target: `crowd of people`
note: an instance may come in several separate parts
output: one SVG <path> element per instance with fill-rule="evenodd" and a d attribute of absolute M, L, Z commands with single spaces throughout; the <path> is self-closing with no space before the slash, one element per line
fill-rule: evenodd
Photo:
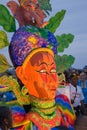
<path fill-rule="evenodd" d="M 77 126 L 77 123 L 80 129 L 80 125 L 82 128 L 82 126 L 86 127 L 84 128 L 87 129 L 86 120 L 87 122 L 87 66 L 85 66 L 82 70 L 74 69 L 76 68 L 71 68 L 67 70 L 63 73 L 64 75 L 63 74 L 62 84 L 64 85 L 64 89 L 66 89 L 62 92 L 63 89 L 61 89 L 61 93 L 64 93 L 65 94 L 70 98 L 71 102 L 72 105 L 77 118 L 75 126 Z M 61 82 L 60 84 L 60 89 L 61 87 Z M 59 87 L 58 90 L 59 92 Z M 65 92 L 68 91 L 70 92 Z M 60 74 L 59 75 L 60 77 Z M 77 130 L 78 128 L 76 129 Z"/>
<path fill-rule="evenodd" d="M 72 82 L 70 80 L 71 75 L 72 76 L 73 75 L 74 77 L 74 74 L 77 79 L 77 85 L 80 86 L 81 90 L 82 88 L 82 92 L 84 96 L 84 103 L 87 104 L 87 93 L 86 95 L 87 91 L 87 66 L 84 66 L 86 67 L 83 67 L 83 69 L 78 70 L 80 69 L 75 69 L 73 68 L 69 69 L 64 72 L 66 81 L 68 83 Z"/>

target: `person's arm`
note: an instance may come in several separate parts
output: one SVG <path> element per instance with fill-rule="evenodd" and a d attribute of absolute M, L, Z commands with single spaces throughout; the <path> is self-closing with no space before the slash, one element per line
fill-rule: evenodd
<path fill-rule="evenodd" d="M 81 88 L 81 97 L 80 97 L 81 109 L 82 114 L 87 115 L 87 113 L 84 103 L 84 96 Z"/>
<path fill-rule="evenodd" d="M 81 100 L 81 108 L 82 114 L 87 115 L 87 112 L 84 104 L 84 100 Z"/>

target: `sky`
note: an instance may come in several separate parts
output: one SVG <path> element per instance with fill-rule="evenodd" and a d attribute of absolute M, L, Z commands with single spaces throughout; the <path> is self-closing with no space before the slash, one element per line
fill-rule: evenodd
<path fill-rule="evenodd" d="M 54 16 L 56 13 L 57 12 L 61 11 L 62 9 L 66 10 L 66 13 L 64 19 L 63 19 L 61 24 L 58 29 L 57 28 L 56 34 L 60 35 L 64 33 L 66 34 L 70 33 L 74 35 L 74 39 L 73 41 L 68 48 L 67 47 L 63 53 L 64 54 L 66 54 L 74 56 L 75 58 L 74 64 L 71 66 L 78 69 L 82 69 L 86 64 L 87 66 L 87 0 L 51 0 L 52 9 L 52 13 L 51 11 L 50 16 Z M 8 53 L 8 49 L 6 48 L 1 50 L 0 51 L 1 55 L 2 53 L 6 55 L 6 56 L 10 63 L 10 61 Z M 10 0 L 0 0 L 0 4 L 2 4 L 6 5 L 6 3 Z M 9 40 L 9 42 L 13 34 L 8 34 Z M 0 29 L 2 29 L 1 26 Z"/>

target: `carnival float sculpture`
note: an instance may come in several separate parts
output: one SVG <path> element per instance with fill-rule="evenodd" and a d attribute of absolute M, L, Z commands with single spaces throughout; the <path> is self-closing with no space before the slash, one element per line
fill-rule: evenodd
<path fill-rule="evenodd" d="M 62 95 L 60 95 L 56 96 L 56 92 L 58 85 L 58 74 L 57 76 L 55 57 L 57 57 L 58 52 L 58 42 L 56 38 L 53 33 L 55 32 L 57 27 L 58 27 L 59 23 L 57 21 L 54 26 L 53 23 L 59 19 L 59 16 L 62 21 L 63 15 L 61 18 L 60 16 L 61 12 L 64 16 L 65 11 L 63 10 L 48 21 L 44 21 L 47 13 L 48 15 L 50 10 L 51 12 L 51 7 L 50 0 L 42 1 L 44 0 L 18 0 L 18 2 L 12 1 L 8 1 L 7 5 L 11 10 L 13 17 L 10 13 L 6 7 L 2 5 L 0 5 L 0 9 L 2 10 L 2 20 L 0 20 L 0 25 L 8 32 L 14 32 L 14 33 L 11 39 L 10 43 L 8 43 L 7 36 L 5 32 L 1 30 L 0 33 L 0 38 L 1 42 L 0 43 L 0 47 L 1 49 L 6 46 L 8 46 L 8 50 L 10 58 L 15 69 L 15 77 L 11 76 L 4 75 L 0 77 L 0 93 L 7 92 L 12 92 L 12 95 L 15 97 L 8 101 L 5 100 L 6 97 L 0 100 L 0 105 L 6 105 L 10 107 L 13 113 L 13 128 L 11 129 L 24 130 L 51 130 L 59 129 L 61 125 L 69 129 L 74 129 L 73 127 L 75 119 L 75 115 L 71 105 L 70 101 L 66 96 Z M 3 72 L 10 68 L 11 66 L 8 62 L 6 58 L 1 54 L 0 57 L 0 64 L 3 69 L 0 70 Z M 19 25 L 18 30 L 17 28 L 16 30 L 15 19 L 18 21 Z M 27 113 L 23 105 L 28 105 L 28 111 Z M 5 19 L 4 15 L 5 16 L 6 15 L 7 23 L 7 25 Z"/>

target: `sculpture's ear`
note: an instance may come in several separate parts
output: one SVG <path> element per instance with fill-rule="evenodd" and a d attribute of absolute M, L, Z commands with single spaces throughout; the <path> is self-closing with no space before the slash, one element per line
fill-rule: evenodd
<path fill-rule="evenodd" d="M 22 66 L 18 66 L 16 69 L 16 74 L 19 79 L 23 82 L 24 82 L 25 78 L 24 77 L 23 70 Z"/>

